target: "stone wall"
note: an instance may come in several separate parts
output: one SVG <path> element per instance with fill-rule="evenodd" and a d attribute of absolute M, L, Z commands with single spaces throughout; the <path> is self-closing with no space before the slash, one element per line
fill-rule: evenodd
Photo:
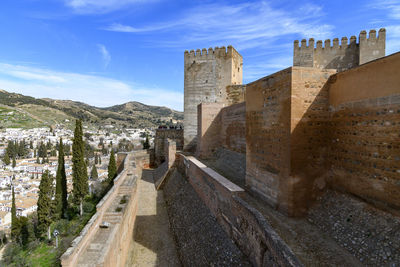
<path fill-rule="evenodd" d="M 133 163 L 130 154 L 124 159 L 124 170 L 115 178 L 113 187 L 110 190 L 96 206 L 97 211 L 92 217 L 81 232 L 80 235 L 73 240 L 71 246 L 61 257 L 61 266 L 75 266 L 79 265 L 90 266 L 124 266 L 128 254 L 128 250 L 133 231 L 137 208 L 137 177 L 128 169 L 131 168 Z M 105 221 L 110 222 L 109 228 L 100 228 L 100 224 Z M 116 213 L 115 209 L 118 205 L 123 210 Z M 121 204 L 120 200 L 126 195 L 126 202 Z"/>
<path fill-rule="evenodd" d="M 325 176 L 329 167 L 328 156 L 327 157 L 328 150 L 330 117 L 329 116 L 329 94 L 327 82 L 330 76 L 337 72 L 334 70 L 323 70 L 314 68 L 294 67 L 292 69 L 290 132 L 290 174 L 289 179 L 282 180 L 281 188 L 286 188 L 288 195 L 291 199 L 287 208 L 290 214 L 295 215 L 301 215 L 305 214 L 316 198 L 325 187 Z"/>
<path fill-rule="evenodd" d="M 183 129 L 156 129 L 156 133 L 154 141 L 154 162 L 156 166 L 160 165 L 161 163 L 165 161 L 165 151 L 164 146 L 166 139 L 170 139 L 177 143 L 176 144 L 176 149 L 179 150 L 183 150 Z"/>
<path fill-rule="evenodd" d="M 212 157 L 219 147 L 236 152 L 245 154 L 246 150 L 245 129 L 246 122 L 245 115 L 245 109 L 246 105 L 243 101 L 242 103 L 234 104 L 224 108 L 222 103 L 203 103 L 198 106 L 198 142 L 196 152 L 197 157 L 208 158 Z"/>
<path fill-rule="evenodd" d="M 272 228 L 262 215 L 248 204 L 245 200 L 240 197 L 244 190 L 206 166 L 193 157 L 187 157 L 181 154 L 177 154 L 177 164 L 178 168 L 187 178 L 198 195 L 210 210 L 225 231 L 255 266 L 302 266 L 291 250 Z"/>
<path fill-rule="evenodd" d="M 230 85 L 226 87 L 227 97 L 227 101 L 229 106 L 230 105 L 240 103 L 245 101 L 246 85 Z"/>
<path fill-rule="evenodd" d="M 330 160 L 331 168 L 329 184 L 336 189 L 343 190 L 367 200 L 399 209 L 400 205 L 400 79 L 399 71 L 400 67 L 400 52 L 345 72 L 340 73 L 334 76 L 329 84 L 329 98 L 331 110 L 331 124 L 329 141 L 330 145 Z"/>
<path fill-rule="evenodd" d="M 246 184 L 250 190 L 254 191 L 265 199 L 273 206 L 277 206 L 279 202 L 278 199 L 280 190 L 285 190 L 284 186 L 280 189 L 280 180 L 288 178 L 290 171 L 290 135 L 291 79 L 292 69 L 288 68 L 247 85 L 246 98 L 246 141 L 247 145 L 246 158 Z M 289 202 L 282 197 L 281 197 L 282 202 Z"/>
<path fill-rule="evenodd" d="M 221 112 L 220 134 L 221 146 L 229 150 L 241 153 L 246 153 L 246 141 L 245 137 L 246 121 L 246 105 L 244 101 L 240 103 L 231 105 L 222 109 Z"/>
<path fill-rule="evenodd" d="M 184 130 L 184 136 L 185 150 L 190 150 L 196 148 L 197 128 L 197 105 L 201 103 L 213 103 L 217 102 L 224 103 L 228 103 L 227 89 L 225 88 L 229 85 L 242 84 L 242 57 L 231 45 L 227 49 L 224 47 L 212 49 L 213 48 L 194 51 L 185 51 L 184 60 Z"/>
<path fill-rule="evenodd" d="M 338 38 L 333 39 L 333 43 L 331 46 L 331 40 L 329 39 L 324 41 L 324 47 L 321 40 L 317 41 L 315 48 L 313 38 L 309 39 L 309 43 L 303 38 L 299 47 L 299 41 L 294 41 L 293 66 L 314 67 L 324 69 L 334 69 L 341 71 L 349 69 L 385 56 L 385 47 L 386 33 L 385 29 L 380 29 L 378 38 L 375 30 L 370 30 L 368 39 L 366 31 L 362 31 L 359 36 L 359 43 L 357 43 L 356 36 L 351 36 L 349 44 L 347 37 L 342 37 L 340 46 Z"/>
<path fill-rule="evenodd" d="M 318 178 L 326 172 L 326 166 L 324 159 L 327 148 L 325 144 L 327 137 L 326 125 L 329 118 L 328 107 L 328 92 L 325 84 L 329 77 L 337 71 L 333 70 L 324 70 L 315 68 L 299 67 L 292 67 L 261 79 L 247 85 L 246 100 L 246 140 L 247 144 L 246 161 L 246 184 L 251 191 L 255 192 L 263 198 L 271 205 L 286 214 L 292 216 L 303 215 L 316 195 L 319 183 Z"/>
<path fill-rule="evenodd" d="M 211 157 L 217 147 L 220 146 L 221 119 L 220 113 L 222 108 L 225 105 L 221 103 L 202 103 L 198 105 L 197 110 L 198 117 L 197 121 L 198 125 L 197 132 L 198 133 L 196 149 L 196 155 L 199 157 L 206 158 Z"/>

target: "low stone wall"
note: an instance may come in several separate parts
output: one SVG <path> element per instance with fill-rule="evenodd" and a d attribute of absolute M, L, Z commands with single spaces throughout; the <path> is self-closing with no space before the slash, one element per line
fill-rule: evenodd
<path fill-rule="evenodd" d="M 250 206 L 240 195 L 245 194 L 242 188 L 234 184 L 205 165 L 192 156 L 188 156 L 178 153 L 176 156 L 176 165 L 179 171 L 185 175 L 199 196 L 210 210 L 225 231 L 235 242 L 238 246 L 249 258 L 252 263 L 256 266 L 302 266 L 302 265 L 291 250 L 272 228 L 262 215 L 255 209 Z"/>
<path fill-rule="evenodd" d="M 114 179 L 114 185 L 110 190 L 96 206 L 97 211 L 92 217 L 81 232 L 80 235 L 73 240 L 71 246 L 61 257 L 61 262 L 62 266 L 75 266 L 79 265 L 94 266 L 124 266 L 133 230 L 137 207 L 137 178 L 129 167 L 134 166 L 134 162 L 129 158 L 134 156 L 129 155 L 124 158 L 123 163 L 124 168 L 120 174 Z M 110 222 L 111 226 L 106 229 L 102 229 L 98 226 L 104 221 Z M 120 205 L 122 196 L 127 196 L 127 202 Z M 116 205 L 122 206 L 122 212 L 115 212 Z M 100 235 L 103 240 L 106 235 L 105 241 L 99 239 Z M 100 233 L 100 229 L 105 231 Z"/>

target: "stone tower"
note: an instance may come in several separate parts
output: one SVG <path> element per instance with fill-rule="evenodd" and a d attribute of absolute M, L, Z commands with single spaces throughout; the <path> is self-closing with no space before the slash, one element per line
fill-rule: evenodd
<path fill-rule="evenodd" d="M 231 45 L 226 48 L 222 47 L 213 49 L 212 48 L 193 51 L 185 51 L 184 56 L 184 150 L 191 150 L 196 146 L 197 128 L 197 105 L 201 103 L 228 103 L 226 87 L 230 85 L 235 85 L 242 84 L 242 72 L 243 62 L 242 57 Z"/>
<path fill-rule="evenodd" d="M 315 48 L 314 43 L 314 39 L 310 38 L 307 46 L 307 39 L 302 39 L 300 47 L 297 39 L 294 43 L 293 66 L 313 67 L 323 69 L 335 69 L 341 71 L 355 67 L 365 63 L 385 56 L 385 47 L 386 33 L 385 29 L 380 29 L 378 38 L 375 30 L 370 30 L 368 39 L 366 31 L 362 31 L 359 36 L 359 43 L 357 43 L 357 38 L 353 35 L 348 43 L 348 37 L 343 37 L 339 46 L 339 38 L 334 38 L 332 46 L 330 39 L 324 41 L 324 47 L 322 41 L 317 41 Z"/>

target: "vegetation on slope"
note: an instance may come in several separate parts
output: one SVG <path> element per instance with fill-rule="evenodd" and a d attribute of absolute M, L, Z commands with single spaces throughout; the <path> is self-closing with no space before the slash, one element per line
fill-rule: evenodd
<path fill-rule="evenodd" d="M 168 123 L 170 119 L 177 120 L 183 120 L 183 113 L 165 107 L 151 106 L 136 102 L 130 102 L 120 105 L 104 108 L 99 108 L 80 102 L 68 100 L 38 99 L 32 97 L 0 90 L 0 104 L 7 106 L 10 111 L 0 111 L 0 116 L 14 110 L 18 116 L 13 121 L 21 123 L 16 123 L 0 124 L 0 127 L 16 127 L 31 128 L 46 125 L 50 126 L 59 123 L 65 124 L 67 120 L 72 121 L 76 119 L 80 119 L 86 124 L 90 126 L 95 126 L 107 124 L 128 128 L 147 127 L 157 127 L 158 125 Z M 67 126 L 71 126 L 71 123 L 67 123 Z"/>

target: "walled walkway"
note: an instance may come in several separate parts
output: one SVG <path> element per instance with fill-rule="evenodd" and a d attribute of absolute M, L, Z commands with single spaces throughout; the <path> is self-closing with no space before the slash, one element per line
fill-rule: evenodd
<path fill-rule="evenodd" d="M 138 187 L 138 195 L 139 199 L 138 208 L 132 245 L 129 254 L 126 266 L 181 266 L 173 237 L 170 231 L 168 216 L 163 194 L 163 192 L 155 189 L 153 178 L 153 170 L 148 170 L 144 169 L 142 173 L 142 177 L 139 182 Z"/>

